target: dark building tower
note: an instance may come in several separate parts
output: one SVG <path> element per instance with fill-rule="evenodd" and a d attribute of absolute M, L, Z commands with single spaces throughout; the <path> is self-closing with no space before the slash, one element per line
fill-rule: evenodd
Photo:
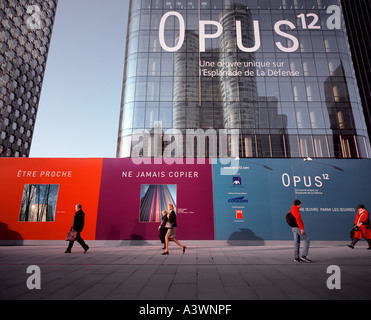
<path fill-rule="evenodd" d="M 371 2 L 364 0 L 342 0 L 341 2 L 349 39 L 350 47 L 353 59 L 353 63 L 357 79 L 360 96 L 364 109 L 369 137 L 371 134 L 371 83 L 370 79 L 371 69 L 371 59 L 370 55 L 371 49 L 371 33 L 369 25 L 371 20 Z"/>
<path fill-rule="evenodd" d="M 31 2 L 16 0 L 0 0 L 0 7 L 0 157 L 28 157 L 30 149 L 44 74 L 52 31 L 57 4 L 57 0 L 35 0 Z"/>

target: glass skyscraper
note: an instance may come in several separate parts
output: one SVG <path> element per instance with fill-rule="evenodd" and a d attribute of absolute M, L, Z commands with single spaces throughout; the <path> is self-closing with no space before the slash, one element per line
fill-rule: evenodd
<path fill-rule="evenodd" d="M 341 1 L 343 8 L 344 16 L 347 28 L 348 37 L 358 84 L 360 94 L 367 125 L 368 125 L 368 129 L 369 137 L 371 134 L 371 98 L 370 94 L 371 90 L 371 83 L 369 80 L 371 72 L 371 58 L 369 53 L 371 52 L 370 32 L 367 26 L 371 20 L 371 2 L 359 0 L 356 1 L 346 0 Z"/>
<path fill-rule="evenodd" d="M 30 149 L 44 74 L 57 4 L 57 0 L 35 0 L 31 2 L 15 0 L 0 0 L 0 7 L 0 157 L 28 157 Z"/>
<path fill-rule="evenodd" d="M 212 157 L 232 156 L 262 158 L 370 158 L 371 154 L 369 138 L 356 79 L 340 0 L 131 0 L 130 4 L 124 80 L 117 151 L 117 157 L 196 156 L 201 154 Z"/>

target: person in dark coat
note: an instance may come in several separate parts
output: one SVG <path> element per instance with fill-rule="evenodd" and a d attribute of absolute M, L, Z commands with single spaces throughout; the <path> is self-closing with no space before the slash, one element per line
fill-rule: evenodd
<path fill-rule="evenodd" d="M 77 231 L 76 241 L 81 245 L 84 250 L 85 254 L 89 248 L 81 237 L 80 233 L 82 232 L 84 226 L 85 214 L 82 209 L 82 205 L 78 203 L 75 207 L 76 213 L 75 213 L 71 229 Z M 74 241 L 70 241 L 65 253 L 70 253 L 74 243 Z"/>
<path fill-rule="evenodd" d="M 167 232 L 168 228 L 165 227 L 167 220 L 167 212 L 168 211 L 164 210 L 162 212 L 162 221 L 159 227 L 159 236 L 162 244 L 164 244 L 164 247 L 161 249 L 165 249 L 165 236 Z"/>

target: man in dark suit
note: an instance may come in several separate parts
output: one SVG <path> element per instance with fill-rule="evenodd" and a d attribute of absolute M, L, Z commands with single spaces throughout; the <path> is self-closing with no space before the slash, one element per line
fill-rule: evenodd
<path fill-rule="evenodd" d="M 76 241 L 83 247 L 84 251 L 85 254 L 89 248 L 81 237 L 80 233 L 82 232 L 84 225 L 84 221 L 85 215 L 82 209 L 82 205 L 78 203 L 75 207 L 76 213 L 75 213 L 73 221 L 71 230 L 73 230 L 77 231 Z M 65 252 L 66 253 L 70 253 L 74 243 L 74 241 L 70 241 L 68 247 Z"/>

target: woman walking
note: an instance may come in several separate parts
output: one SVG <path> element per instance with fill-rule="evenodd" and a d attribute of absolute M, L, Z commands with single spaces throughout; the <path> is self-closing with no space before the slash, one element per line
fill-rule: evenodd
<path fill-rule="evenodd" d="M 168 228 L 167 232 L 165 236 L 165 251 L 161 254 L 164 255 L 169 255 L 168 248 L 169 241 L 173 241 L 180 246 L 183 252 L 184 255 L 186 247 L 187 246 L 182 246 L 176 238 L 176 228 L 177 230 L 176 214 L 174 210 L 174 208 L 172 204 L 168 204 L 169 214 L 168 212 L 167 218 L 167 222 L 165 226 L 166 227 Z"/>
<path fill-rule="evenodd" d="M 353 228 L 354 232 L 354 236 L 352 240 L 351 244 L 346 245 L 352 249 L 354 249 L 355 244 L 360 240 L 360 239 L 365 238 L 368 244 L 368 250 L 371 250 L 371 231 L 370 227 L 369 212 L 364 208 L 366 207 L 362 204 L 361 204 L 357 206 L 358 210 L 356 214 Z"/>

